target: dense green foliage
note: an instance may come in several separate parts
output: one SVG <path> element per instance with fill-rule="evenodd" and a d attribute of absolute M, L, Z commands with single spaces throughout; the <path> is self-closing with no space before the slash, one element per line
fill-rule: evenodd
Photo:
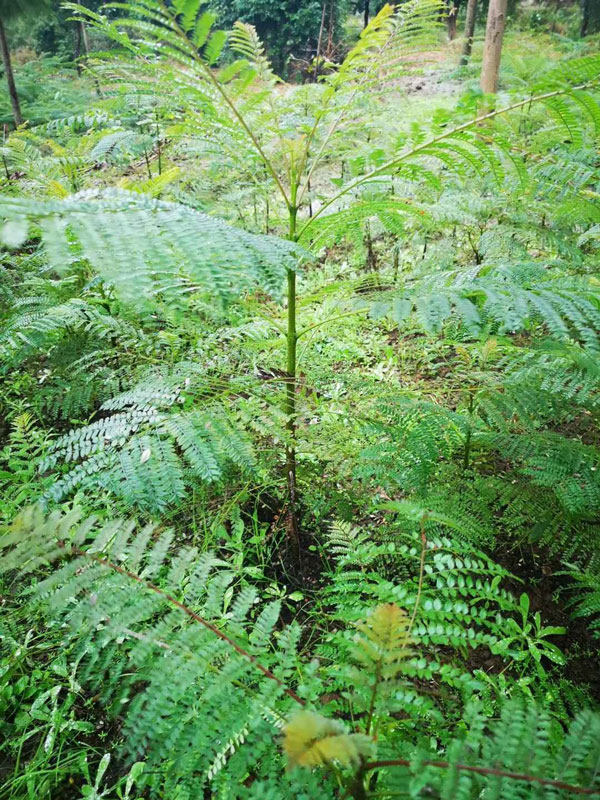
<path fill-rule="evenodd" d="M 211 0 L 210 4 L 215 10 L 221 24 L 229 28 L 238 20 L 252 24 L 263 42 L 276 69 L 280 73 L 286 69 L 290 58 L 299 62 L 304 62 L 303 69 L 307 69 L 317 56 L 317 49 L 321 48 L 318 54 L 323 57 L 325 52 L 332 57 L 334 45 L 340 42 L 342 24 L 348 11 L 348 0 L 330 0 L 324 3 L 319 0 L 250 0 Z"/>
<path fill-rule="evenodd" d="M 593 36 L 582 42 L 535 31 L 509 33 L 495 107 L 475 88 L 479 42 L 471 65 L 456 71 L 437 0 L 415 0 L 382 9 L 314 83 L 286 84 L 276 75 L 255 27 L 225 14 L 224 22 L 197 0 L 126 0 L 104 16 L 88 4 L 65 7 L 106 51 L 89 59 L 81 75 L 52 61 L 32 62 L 28 124 L 6 137 L 0 148 L 0 603 L 0 798 L 245 798 L 556 798 L 600 795 L 600 635 L 599 249 L 600 54 Z M 322 6 L 283 5 L 244 4 L 282 68 L 297 42 L 318 36 Z"/>

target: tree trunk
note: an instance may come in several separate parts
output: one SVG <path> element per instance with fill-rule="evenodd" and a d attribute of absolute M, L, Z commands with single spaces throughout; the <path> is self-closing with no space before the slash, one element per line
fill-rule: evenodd
<path fill-rule="evenodd" d="M 80 23 L 81 39 L 82 40 L 85 58 L 85 62 L 87 63 L 89 57 L 90 51 L 88 35 L 87 28 L 83 19 Z M 94 77 L 94 83 L 96 95 L 99 97 L 103 96 L 101 92 L 99 82 L 97 77 Z"/>
<path fill-rule="evenodd" d="M 335 4 L 334 0 L 331 0 L 330 9 L 328 28 L 327 58 L 331 59 L 333 54 L 333 48 L 334 30 L 336 18 L 335 17 Z"/>
<path fill-rule="evenodd" d="M 498 86 L 498 79 L 501 57 L 503 38 L 506 20 L 507 6 L 507 0 L 490 0 L 487 21 L 481 79 L 481 87 L 485 94 L 495 94 Z"/>
<path fill-rule="evenodd" d="M 453 42 L 456 37 L 457 29 L 458 5 L 460 0 L 448 0 L 447 29 L 448 40 Z"/>
<path fill-rule="evenodd" d="M 465 32 L 465 37 L 460 63 L 461 67 L 467 65 L 471 56 L 477 12 L 477 0 L 468 0 L 466 13 Z"/>
<path fill-rule="evenodd" d="M 23 123 L 23 119 L 20 107 L 19 99 L 14 79 L 9 49 L 6 37 L 5 29 L 2 21 L 0 18 L 0 49 L 4 66 L 14 119 L 15 127 L 19 126 Z"/>
<path fill-rule="evenodd" d="M 370 0 L 364 0 L 364 27 L 366 28 L 369 23 L 370 11 Z"/>
<path fill-rule="evenodd" d="M 89 56 L 90 49 L 89 48 L 89 42 L 86 25 L 83 19 L 80 23 L 81 33 L 85 56 L 87 60 Z"/>
<path fill-rule="evenodd" d="M 75 43 L 74 60 L 76 64 L 78 75 L 81 76 L 82 70 L 80 60 L 81 51 L 82 43 L 82 35 L 81 24 L 77 22 L 76 27 L 76 34 Z"/>
<path fill-rule="evenodd" d="M 286 400 L 285 407 L 287 419 L 287 429 L 290 440 L 286 448 L 286 465 L 288 496 L 288 538 L 295 552 L 296 557 L 300 560 L 301 556 L 297 510 L 296 455 L 296 448 L 295 444 L 296 434 L 296 351 L 297 344 L 296 319 L 296 276 L 294 271 L 288 270 L 288 307 L 287 352 Z"/>
<path fill-rule="evenodd" d="M 315 80 L 319 81 L 318 80 L 321 54 L 322 38 L 324 27 L 326 8 L 326 3 L 323 1 L 321 20 L 318 38 L 316 55 L 315 76 Z"/>
<path fill-rule="evenodd" d="M 590 0 L 581 0 L 582 19 L 581 22 L 580 35 L 583 39 L 587 34 L 590 20 Z"/>

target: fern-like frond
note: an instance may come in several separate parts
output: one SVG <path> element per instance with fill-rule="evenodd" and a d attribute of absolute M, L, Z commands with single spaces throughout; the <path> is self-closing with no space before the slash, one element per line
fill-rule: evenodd
<path fill-rule="evenodd" d="M 405 612 L 396 605 L 392 603 L 378 606 L 367 619 L 356 624 L 359 635 L 355 638 L 353 650 L 354 658 L 369 672 L 376 674 L 382 680 L 394 680 L 403 668 L 403 662 L 412 655 L 411 645 L 413 641 L 410 635 L 410 625 L 408 617 Z"/>
<path fill-rule="evenodd" d="M 407 68 L 410 55 L 416 51 L 423 51 L 437 39 L 440 29 L 440 16 L 442 6 L 439 0 L 409 0 L 396 7 L 387 4 L 374 16 L 361 34 L 359 41 L 349 53 L 337 71 L 326 80 L 332 90 L 352 91 L 358 85 L 372 90 L 379 84 L 383 87 Z"/>
<path fill-rule="evenodd" d="M 401 400 L 379 408 L 379 418 L 364 423 L 364 430 L 369 438 L 373 437 L 375 443 L 364 448 L 355 471 L 357 477 L 401 486 L 406 490 L 425 488 L 438 468 L 441 459 L 450 458 L 461 446 L 468 430 L 465 417 L 432 403 Z"/>
<path fill-rule="evenodd" d="M 474 525 L 473 515 L 444 513 L 422 501 L 414 500 L 384 506 L 398 515 L 393 523 L 383 531 L 371 531 L 370 542 L 357 546 L 352 554 L 339 558 L 331 577 L 332 584 L 327 594 L 338 604 L 340 617 L 347 622 L 360 620 L 365 607 L 381 604 L 395 603 L 404 608 L 417 610 L 411 634 L 421 647 L 448 645 L 458 648 L 490 647 L 497 640 L 501 632 L 503 615 L 516 612 L 517 606 L 513 597 L 501 584 L 510 577 L 508 572 L 469 542 L 469 534 Z M 457 677 L 446 665 L 441 668 L 440 679 L 452 681 Z M 424 551 L 424 575 L 420 580 L 418 565 Z M 426 547 L 423 552 L 421 536 L 423 528 L 426 536 Z"/>
<path fill-rule="evenodd" d="M 539 486 L 550 488 L 568 513 L 584 515 L 592 513 L 597 508 L 600 501 L 600 480 L 598 476 L 600 465 L 600 454 L 596 448 L 562 436 L 551 431 L 533 436 L 515 436 L 499 434 L 490 434 L 489 440 L 504 456 L 514 460 L 527 478 Z"/>
<path fill-rule="evenodd" d="M 273 72 L 269 61 L 265 54 L 264 46 L 258 36 L 254 26 L 244 22 L 236 21 L 228 38 L 228 44 L 231 49 L 245 58 L 252 66 L 256 71 L 261 82 L 272 85 L 280 81 Z"/>
<path fill-rule="evenodd" d="M 265 604 L 252 615 L 253 596 L 243 591 L 233 600 L 230 589 L 234 576 L 226 564 L 210 554 L 200 554 L 188 546 L 170 555 L 172 533 L 150 526 L 137 530 L 133 522 L 118 520 L 101 525 L 93 518 L 81 519 L 77 509 L 63 516 L 57 511 L 45 519 L 38 508 L 27 509 L 2 538 L 2 572 L 36 573 L 43 564 L 54 563 L 54 571 L 38 582 L 31 606 L 46 609 L 61 626 L 64 637 L 79 649 L 79 677 L 91 687 L 102 687 L 102 699 L 120 715 L 125 711 L 123 728 L 127 751 L 135 760 L 142 752 L 148 763 L 158 766 L 165 777 L 164 793 L 173 793 L 193 784 L 208 787 L 219 771 L 215 765 L 243 750 L 245 765 L 260 764 L 265 740 L 272 740 L 288 711 L 304 701 L 283 683 L 297 664 L 298 625 L 284 627 L 274 636 L 279 617 L 280 603 Z M 223 741 L 239 742 L 223 754 Z M 226 608 L 231 607 L 231 631 L 228 627 Z M 164 771 L 166 760 L 172 765 Z"/>
<path fill-rule="evenodd" d="M 95 163 L 110 162 L 118 162 L 123 156 L 129 152 L 132 147 L 144 140 L 143 135 L 131 130 L 118 130 L 104 136 L 95 144 L 90 153 L 90 157 Z"/>
<path fill-rule="evenodd" d="M 0 356 L 13 359 L 20 349 L 25 354 L 43 349 L 47 351 L 58 336 L 67 332 L 71 335 L 76 331 L 81 331 L 97 341 L 118 339 L 128 346 L 134 346 L 143 340 L 143 335 L 135 326 L 123 319 L 118 319 L 106 313 L 101 312 L 98 308 L 82 299 L 73 298 L 60 305 L 52 305 L 50 297 L 39 303 L 33 304 L 30 298 L 24 298 L 21 306 L 31 306 L 23 312 L 10 318 L 0 336 Z"/>
<path fill-rule="evenodd" d="M 571 278 L 536 263 L 512 265 L 508 268 L 488 265 L 436 274 L 411 281 L 404 292 L 394 296 L 393 290 L 389 290 L 390 298 L 378 291 L 376 302 L 378 317 L 387 315 L 400 325 L 414 315 L 422 327 L 430 333 L 439 333 L 447 320 L 454 317 L 473 335 L 479 332 L 485 324 L 502 333 L 520 331 L 529 324 L 544 324 L 555 339 L 578 339 L 593 351 L 598 348 L 597 334 L 600 329 L 600 314 L 597 307 L 598 291 L 594 280 Z M 368 307 L 368 300 L 364 296 L 355 300 L 354 308 Z"/>
<path fill-rule="evenodd" d="M 228 465 L 232 465 L 249 474 L 255 467 L 255 456 L 251 441 L 224 406 L 213 403 L 202 412 L 163 413 L 153 405 L 117 413 L 84 427 L 76 429 L 55 441 L 49 455 L 41 465 L 43 472 L 53 469 L 60 464 L 68 464 L 69 470 L 66 474 L 58 475 L 47 495 L 55 502 L 69 495 L 77 488 L 89 489 L 103 487 L 125 500 L 127 504 L 154 512 L 173 505 L 185 495 L 187 484 L 195 478 L 210 483 L 221 479 Z"/>
<path fill-rule="evenodd" d="M 62 202 L 45 202 L 6 198 L 0 202 L 0 215 L 23 224 L 22 235 L 26 238 L 29 221 L 36 221 L 41 228 L 48 259 L 54 268 L 61 272 L 75 258 L 75 252 L 69 238 L 69 230 L 73 231 L 84 255 L 103 278 L 114 286 L 125 301 L 134 302 L 157 293 L 205 291 L 222 301 L 237 297 L 246 289 L 259 285 L 280 297 L 286 269 L 294 269 L 301 252 L 294 245 L 274 237 L 249 234 L 208 215 L 182 205 L 155 200 L 136 193 L 120 190 L 92 191 L 76 194 Z"/>
<path fill-rule="evenodd" d="M 335 520 L 331 524 L 327 533 L 327 544 L 328 548 L 334 557 L 340 560 L 342 564 L 351 561 L 357 550 L 362 545 L 370 539 L 368 533 L 353 525 L 351 523 L 339 520 Z"/>
<path fill-rule="evenodd" d="M 600 638 L 600 574 L 589 572 L 571 571 L 568 576 L 575 582 L 568 587 L 569 597 L 566 606 L 571 609 L 573 618 L 584 618 L 589 621 L 589 627 L 595 637 Z"/>
<path fill-rule="evenodd" d="M 596 65 L 596 74 L 577 86 L 570 81 L 568 65 L 562 67 L 560 87 L 513 103 L 452 127 L 446 118 L 434 131 L 417 128 L 410 137 L 401 137 L 397 154 L 379 163 L 343 185 L 336 194 L 326 200 L 312 217 L 306 221 L 300 231 L 301 241 L 309 241 L 322 215 L 338 212 L 359 189 L 378 183 L 384 177 L 390 179 L 406 170 L 409 178 L 415 165 L 419 168 L 419 175 L 429 174 L 428 180 L 434 184 L 437 180 L 435 164 L 458 175 L 465 174 L 492 175 L 499 187 L 516 178 L 525 187 L 529 181 L 522 152 L 514 152 L 509 138 L 503 135 L 501 127 L 511 115 L 527 105 L 545 105 L 553 116 L 557 129 L 571 140 L 583 141 L 590 123 L 595 126 L 598 118 L 598 103 L 591 90 L 597 81 L 598 69 L 598 57 L 592 57 Z"/>
<path fill-rule="evenodd" d="M 465 730 L 448 745 L 444 758 L 423 748 L 415 760 L 389 758 L 382 766 L 386 773 L 379 775 L 378 789 L 382 779 L 389 793 L 420 792 L 425 788 L 443 800 L 468 800 L 482 796 L 507 800 L 527 798 L 546 800 L 583 795 L 596 795 L 600 790 L 597 773 L 599 748 L 600 716 L 588 710 L 579 713 L 564 732 L 546 711 L 530 703 L 511 701 L 503 705 L 500 720 L 487 720 L 476 702 L 467 707 Z"/>

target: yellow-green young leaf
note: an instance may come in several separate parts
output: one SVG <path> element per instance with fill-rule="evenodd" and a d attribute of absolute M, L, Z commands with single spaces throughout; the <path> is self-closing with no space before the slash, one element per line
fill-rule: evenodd
<path fill-rule="evenodd" d="M 413 653 L 409 646 L 412 642 L 408 629 L 409 623 L 407 614 L 394 603 L 378 605 L 366 620 L 357 624 L 359 635 L 355 638 L 354 657 L 367 669 L 373 669 L 377 664 L 379 673 L 384 680 L 394 678 L 401 669 L 402 663 Z"/>
<path fill-rule="evenodd" d="M 309 767 L 322 766 L 336 762 L 345 766 L 359 764 L 362 758 L 372 755 L 373 743 L 369 737 L 361 734 L 349 734 L 341 723 L 326 718 L 313 711 L 301 711 L 293 716 L 285 727 L 284 749 L 287 759 L 289 769 L 296 766 Z"/>

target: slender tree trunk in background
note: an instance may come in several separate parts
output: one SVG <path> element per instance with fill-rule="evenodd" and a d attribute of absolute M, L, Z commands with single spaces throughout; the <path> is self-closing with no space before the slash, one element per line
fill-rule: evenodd
<path fill-rule="evenodd" d="M 87 33 L 87 29 L 84 21 L 80 21 L 80 29 L 81 39 L 83 43 L 84 52 L 86 60 L 89 56 L 89 41 Z"/>
<path fill-rule="evenodd" d="M 503 39 L 506 21 L 507 7 L 507 0 L 490 0 L 487 21 L 481 79 L 481 87 L 485 94 L 495 94 L 497 90 Z"/>
<path fill-rule="evenodd" d="M 324 27 L 326 8 L 326 2 L 323 3 L 321 21 L 318 38 L 316 57 L 315 78 L 318 81 L 321 54 L 322 38 Z"/>
<path fill-rule="evenodd" d="M 458 6 L 458 0 L 448 0 L 447 6 L 448 10 L 447 15 L 447 32 L 448 40 L 452 41 L 456 38 L 457 28 Z"/>
<path fill-rule="evenodd" d="M 4 26 L 0 18 L 0 50 L 3 62 L 11 103 L 15 128 L 23 123 L 23 119 L 20 106 L 18 94 L 14 80 L 14 76 L 12 68 L 12 64 Z"/>
<path fill-rule="evenodd" d="M 471 56 L 477 12 L 477 0 L 468 0 L 466 12 L 465 33 L 465 37 L 460 63 L 461 67 L 467 65 Z"/>
<path fill-rule="evenodd" d="M 370 12 L 370 0 L 365 0 L 364 5 L 364 27 L 366 28 L 369 22 Z"/>
<path fill-rule="evenodd" d="M 333 48 L 333 44 L 335 21 L 335 5 L 334 0 L 331 0 L 328 27 L 327 57 L 330 59 L 332 58 Z"/>
<path fill-rule="evenodd" d="M 81 38 L 83 45 L 85 59 L 86 63 L 89 57 L 90 49 L 87 28 L 84 21 L 80 21 Z M 94 83 L 96 94 L 99 98 L 102 95 L 99 84 L 98 79 L 94 76 Z"/>
<path fill-rule="evenodd" d="M 79 22 L 76 26 L 76 36 L 75 45 L 74 60 L 76 64 L 78 75 L 81 76 L 82 71 L 80 62 L 79 61 L 81 53 L 82 41 L 82 36 L 81 25 Z"/>
<path fill-rule="evenodd" d="M 581 22 L 580 35 L 582 38 L 586 36 L 588 30 L 590 18 L 590 14 L 591 0 L 581 0 L 581 4 L 582 18 Z"/>

